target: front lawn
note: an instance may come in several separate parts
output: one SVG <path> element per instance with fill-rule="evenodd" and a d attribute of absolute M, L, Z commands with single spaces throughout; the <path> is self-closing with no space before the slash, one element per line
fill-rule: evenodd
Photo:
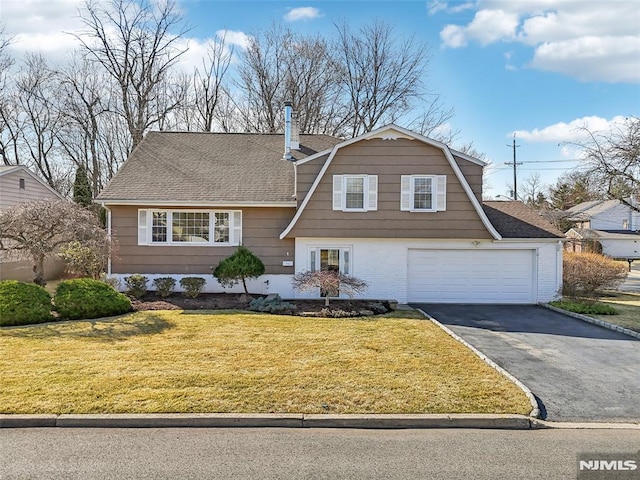
<path fill-rule="evenodd" d="M 158 412 L 395 413 L 506 413 L 528 414 L 532 407 L 521 390 L 416 312 L 395 312 L 386 316 L 361 319 L 306 318 L 226 311 L 145 311 L 114 318 L 91 321 L 73 321 L 0 329 L 0 379 L 0 413 L 151 413 Z"/>
<path fill-rule="evenodd" d="M 635 331 L 640 333 L 640 294 L 635 293 L 607 292 L 608 294 L 600 299 L 601 302 L 611 305 L 618 311 L 618 315 L 613 316 L 603 315 L 591 315 L 589 316 L 613 323 Z"/>

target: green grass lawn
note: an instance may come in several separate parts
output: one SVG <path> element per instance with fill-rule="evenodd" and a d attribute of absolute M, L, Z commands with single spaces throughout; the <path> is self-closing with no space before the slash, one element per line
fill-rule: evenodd
<path fill-rule="evenodd" d="M 529 414 L 531 406 L 522 391 L 429 321 L 421 319 L 417 312 L 395 312 L 386 316 L 361 319 L 322 319 L 223 311 L 184 312 L 180 311 L 148 311 L 102 320 L 64 322 L 0 329 L 0 379 L 0 413 L 151 413 L 155 412 L 396 413 L 505 413 Z"/>
<path fill-rule="evenodd" d="M 612 305 L 619 313 L 618 315 L 590 315 L 591 317 L 600 319 L 612 323 L 616 324 L 640 333 L 640 294 L 633 293 L 611 292 L 607 292 L 606 296 L 599 298 L 601 302 Z"/>

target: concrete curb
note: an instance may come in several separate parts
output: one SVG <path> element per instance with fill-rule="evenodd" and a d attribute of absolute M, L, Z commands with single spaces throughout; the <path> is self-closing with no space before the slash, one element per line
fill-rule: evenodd
<path fill-rule="evenodd" d="M 587 429 L 591 430 L 606 429 L 622 430 L 623 429 L 640 430 L 640 423 L 603 423 L 595 422 L 591 423 L 581 422 L 553 422 L 536 419 L 532 419 L 532 428 L 535 429 L 545 428 L 560 429 Z"/>
<path fill-rule="evenodd" d="M 636 338 L 640 340 L 640 333 L 634 331 L 608 322 L 590 317 L 582 314 L 576 313 L 561 309 L 545 303 L 540 303 L 539 305 L 548 309 L 583 321 L 589 323 Z"/>
<path fill-rule="evenodd" d="M 551 422 L 520 415 L 466 414 L 382 414 L 378 415 L 284 414 L 100 414 L 78 415 L 74 414 L 52 415 L 22 415 L 0 414 L 0 428 L 34 428 L 38 427 L 77 428 L 260 428 L 268 427 L 277 428 L 341 428 L 364 429 L 424 429 L 447 428 L 531 430 L 542 429 L 625 429 L 640 430 L 640 423 L 597 423 Z"/>
<path fill-rule="evenodd" d="M 516 384 L 525 394 L 529 400 L 532 407 L 529 417 L 538 418 L 540 415 L 540 409 L 534 395 L 530 389 L 518 379 L 480 351 L 467 342 L 450 329 L 420 309 L 416 309 L 420 312 L 428 319 L 456 340 L 464 345 L 468 348 L 487 364 Z"/>
<path fill-rule="evenodd" d="M 289 428 L 342 428 L 365 429 L 414 429 L 447 428 L 500 429 L 525 430 L 536 428 L 549 428 L 533 424 L 529 417 L 522 415 L 458 414 L 382 414 L 378 415 L 284 414 L 99 414 L 77 415 L 73 414 L 51 415 L 16 415 L 0 414 L 0 428 L 23 428 L 46 427 L 71 428 L 178 428 L 182 427 L 227 428 L 259 428 L 266 427 Z"/>

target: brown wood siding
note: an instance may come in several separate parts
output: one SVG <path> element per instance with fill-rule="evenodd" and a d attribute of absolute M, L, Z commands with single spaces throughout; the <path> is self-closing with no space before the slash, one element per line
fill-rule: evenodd
<path fill-rule="evenodd" d="M 325 155 L 316 159 L 303 164 L 297 165 L 297 196 L 298 205 L 301 204 L 326 161 L 329 155 Z"/>
<path fill-rule="evenodd" d="M 180 246 L 138 245 L 138 209 L 155 208 L 152 206 L 112 206 L 112 236 L 117 242 L 117 251 L 112 261 L 112 273 L 187 274 L 210 275 L 212 266 L 216 265 L 235 251 L 237 247 L 199 246 Z M 282 267 L 282 260 L 294 260 L 294 239 L 279 240 L 279 235 L 286 227 L 295 213 L 294 208 L 234 208 L 242 211 L 242 230 L 243 244 L 259 257 L 265 265 L 267 274 L 294 274 L 294 267 Z M 162 207 L 163 209 L 180 210 L 180 207 Z"/>
<path fill-rule="evenodd" d="M 405 139 L 391 140 L 374 139 L 355 143 L 339 150 L 295 226 L 288 236 L 292 238 L 297 236 L 306 237 L 404 238 L 491 238 L 449 163 L 441 150 L 418 141 Z M 401 174 L 447 175 L 447 196 L 446 211 L 429 213 L 400 211 Z M 378 210 L 366 212 L 345 212 L 332 210 L 332 179 L 334 174 L 363 174 L 378 175 Z M 465 166 L 473 174 L 475 169 Z"/>
<path fill-rule="evenodd" d="M 453 156 L 475 195 L 479 202 L 482 202 L 483 180 L 483 167 L 467 160 Z"/>

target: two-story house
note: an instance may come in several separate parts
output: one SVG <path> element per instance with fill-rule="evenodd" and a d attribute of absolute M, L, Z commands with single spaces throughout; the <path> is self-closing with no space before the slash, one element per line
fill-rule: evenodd
<path fill-rule="evenodd" d="M 581 251 L 586 250 L 598 252 L 613 258 L 617 258 L 629 260 L 640 259 L 640 212 L 626 205 L 617 199 L 590 201 L 579 204 L 566 211 L 567 219 L 575 223 L 574 227 L 565 233 L 569 240 L 566 244 L 566 248 L 573 251 Z M 629 201 L 637 203 L 634 198 Z"/>
<path fill-rule="evenodd" d="M 311 270 L 336 269 L 366 281 L 369 287 L 362 297 L 415 301 L 478 303 L 533 303 L 555 299 L 562 284 L 562 234 L 520 202 L 482 202 L 482 162 L 433 140 L 391 124 L 347 141 L 322 135 L 198 133 L 150 132 L 97 199 L 108 209 L 108 229 L 120 248 L 110 262 L 110 275 L 121 278 L 138 272 L 153 278 L 160 276 L 205 276 L 209 293 L 224 291 L 211 275 L 211 267 L 232 253 L 242 243 L 265 262 L 266 274 L 250 283 L 252 293 L 278 293 L 284 298 L 309 297 L 293 289 L 291 282 L 294 273 Z"/>

